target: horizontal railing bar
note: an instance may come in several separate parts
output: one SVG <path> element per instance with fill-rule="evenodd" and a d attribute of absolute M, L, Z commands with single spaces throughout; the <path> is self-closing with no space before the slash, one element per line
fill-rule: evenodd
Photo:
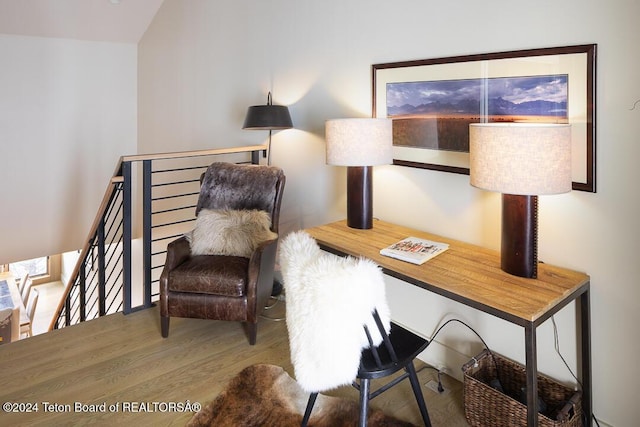
<path fill-rule="evenodd" d="M 174 194 L 170 195 L 172 196 L 167 196 L 155 197 L 150 200 L 154 202 L 158 200 L 177 199 L 181 197 L 197 196 L 201 193 L 198 191 L 196 191 L 192 193 Z"/>
<path fill-rule="evenodd" d="M 191 151 L 183 152 L 176 152 L 152 154 L 146 154 L 125 156 L 121 157 L 123 162 L 135 162 L 147 160 L 163 160 L 194 157 L 225 154 L 248 153 L 256 151 L 262 151 L 267 149 L 267 145 L 256 145 L 254 146 L 247 146 L 231 148 Z"/>
<path fill-rule="evenodd" d="M 178 211 L 181 210 L 192 209 L 197 206 L 195 205 L 191 205 L 193 206 L 187 206 L 169 209 L 161 210 L 156 211 L 152 212 L 152 215 L 162 214 L 165 213 Z"/>
<path fill-rule="evenodd" d="M 174 239 L 183 235 L 184 234 L 179 233 L 178 234 L 174 234 L 169 236 L 161 237 L 154 239 L 152 239 L 152 243 L 155 243 L 164 240 Z"/>
<path fill-rule="evenodd" d="M 187 219 L 189 220 L 184 220 L 168 223 L 159 224 L 151 226 L 152 229 L 160 228 L 169 226 L 174 225 L 185 223 L 193 221 L 193 219 Z"/>
<path fill-rule="evenodd" d="M 199 195 L 199 192 L 194 192 L 192 193 L 188 193 L 177 195 L 166 196 L 154 198 L 152 198 L 152 201 L 165 200 L 174 198 L 185 197 L 190 196 Z"/>
<path fill-rule="evenodd" d="M 209 164 L 205 165 L 179 168 L 167 169 L 160 169 L 151 171 L 152 174 L 162 173 L 177 172 L 191 170 L 201 169 L 205 169 L 209 167 Z"/>
<path fill-rule="evenodd" d="M 199 179 L 193 179 L 191 180 L 176 181 L 172 182 L 164 183 L 152 184 L 151 187 L 154 188 L 170 186 L 174 185 L 187 184 L 192 183 L 199 182 Z"/>

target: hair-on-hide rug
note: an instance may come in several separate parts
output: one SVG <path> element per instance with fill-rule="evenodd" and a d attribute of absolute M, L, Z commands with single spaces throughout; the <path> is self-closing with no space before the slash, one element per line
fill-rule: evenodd
<path fill-rule="evenodd" d="M 210 426 L 223 427 L 289 427 L 300 426 L 309 395 L 300 388 L 296 382 L 281 367 L 267 364 L 258 364 L 246 368 L 230 381 L 220 395 L 213 401 L 207 404 L 187 422 L 188 427 Z M 357 401 L 357 393 L 354 389 L 354 401 L 319 394 L 308 424 L 311 427 L 344 427 L 357 425 L 359 416 L 359 405 Z M 414 425 L 386 415 L 381 411 L 373 409 L 368 414 L 368 427 L 402 427 Z"/>

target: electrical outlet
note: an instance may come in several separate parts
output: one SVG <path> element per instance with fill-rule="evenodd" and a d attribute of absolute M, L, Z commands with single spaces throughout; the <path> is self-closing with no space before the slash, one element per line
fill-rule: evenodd
<path fill-rule="evenodd" d="M 449 392 L 448 388 L 444 388 L 444 391 L 440 392 L 438 389 L 438 382 L 435 380 L 429 380 L 425 385 L 425 387 L 431 390 L 437 394 L 440 395 L 447 395 Z"/>

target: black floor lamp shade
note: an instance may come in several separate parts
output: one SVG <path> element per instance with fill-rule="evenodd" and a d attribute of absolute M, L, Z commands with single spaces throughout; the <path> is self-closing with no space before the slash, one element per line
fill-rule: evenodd
<path fill-rule="evenodd" d="M 278 130 L 289 129 L 293 127 L 292 120 L 287 106 L 275 105 L 272 104 L 272 99 L 271 92 L 268 92 L 267 105 L 262 105 L 252 106 L 248 108 L 243 127 L 243 129 L 268 130 Z"/>
<path fill-rule="evenodd" d="M 252 106 L 248 108 L 246 117 L 243 125 L 243 129 L 268 130 L 276 130 L 289 129 L 293 127 L 291 117 L 287 106 L 273 105 L 259 105 L 257 106 Z"/>
<path fill-rule="evenodd" d="M 271 139 L 273 130 L 281 130 L 293 128 L 292 120 L 287 106 L 273 105 L 272 102 L 271 92 L 269 92 L 266 105 L 249 106 L 242 129 L 255 130 L 269 130 L 268 151 L 269 155 L 267 164 L 271 164 Z"/>

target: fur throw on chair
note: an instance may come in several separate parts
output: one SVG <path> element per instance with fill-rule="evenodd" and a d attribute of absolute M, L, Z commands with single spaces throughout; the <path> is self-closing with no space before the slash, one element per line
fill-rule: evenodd
<path fill-rule="evenodd" d="M 362 349 L 370 347 L 363 327 L 366 323 L 376 346 L 383 341 L 372 317 L 373 310 L 377 308 L 387 333 L 390 327 L 390 314 L 386 299 L 382 270 L 370 260 L 362 258 L 342 257 L 323 252 L 312 237 L 303 230 L 289 234 L 283 241 L 280 250 L 280 260 L 284 282 L 287 309 L 286 318 L 290 344 L 291 357 L 297 381 L 306 392 L 320 392 L 351 383 L 357 377 Z"/>
<path fill-rule="evenodd" d="M 185 234 L 188 241 L 193 255 L 216 255 L 239 256 L 249 258 L 260 243 L 277 238 L 279 236 L 270 230 L 271 218 L 267 212 L 260 210 L 233 210 L 223 209 L 219 210 L 203 209 L 198 213 L 194 230 Z"/>

